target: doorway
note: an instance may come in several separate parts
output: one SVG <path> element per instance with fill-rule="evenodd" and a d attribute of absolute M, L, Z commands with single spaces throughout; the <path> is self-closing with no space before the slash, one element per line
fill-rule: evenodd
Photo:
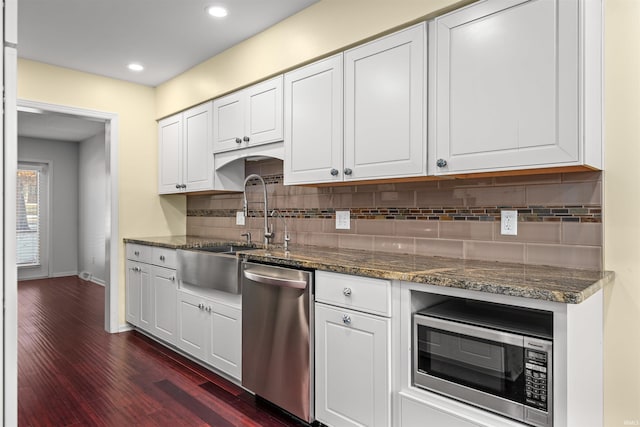
<path fill-rule="evenodd" d="M 102 143 L 104 158 L 104 179 L 101 201 L 103 205 L 104 218 L 101 222 L 104 230 L 100 243 L 101 247 L 90 259 L 102 256 L 104 261 L 104 276 L 100 281 L 105 285 L 104 327 L 107 332 L 118 332 L 120 328 L 118 322 L 118 293 L 119 289 L 118 258 L 118 189 L 117 180 L 118 116 L 114 113 L 105 112 L 24 100 L 18 100 L 18 114 L 27 113 L 31 119 L 44 121 L 45 131 L 52 137 L 51 132 L 73 133 L 74 129 L 64 129 L 59 124 L 83 122 L 97 124 L 103 129 Z M 75 274 L 83 274 L 82 268 L 79 264 Z M 18 123 L 19 135 L 21 122 L 19 118 Z M 51 217 L 56 215 L 53 207 Z"/>

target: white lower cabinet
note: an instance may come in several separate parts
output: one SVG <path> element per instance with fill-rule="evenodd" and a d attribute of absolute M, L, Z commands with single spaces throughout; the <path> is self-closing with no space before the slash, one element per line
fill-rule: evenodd
<path fill-rule="evenodd" d="M 316 402 L 316 419 L 332 427 L 349 426 L 390 426 L 390 358 L 389 353 L 390 319 L 335 307 L 317 302 L 315 306 Z"/>
<path fill-rule="evenodd" d="M 152 327 L 150 332 L 159 338 L 171 344 L 175 344 L 176 328 L 176 314 L 175 305 L 177 288 L 176 283 L 176 270 L 160 267 L 154 267 L 152 277 L 152 310 L 154 314 Z"/>
<path fill-rule="evenodd" d="M 207 361 L 213 366 L 235 378 L 241 379 L 242 341 L 242 314 L 241 309 L 217 303 L 211 303 L 211 309 L 208 313 L 209 333 Z"/>
<path fill-rule="evenodd" d="M 241 376 L 241 350 L 242 346 L 241 319 L 241 309 L 189 292 L 178 290 L 177 295 L 177 326 L 178 330 L 176 343 L 177 347 L 196 358 L 239 380 Z"/>
<path fill-rule="evenodd" d="M 136 326 L 144 329 L 150 328 L 151 322 L 151 307 L 150 303 L 151 287 L 151 282 L 150 265 L 135 261 L 127 260 L 126 265 L 126 321 Z"/>
<path fill-rule="evenodd" d="M 175 301 L 177 289 L 175 263 L 175 250 L 160 248 L 151 248 L 146 246 L 131 244 L 127 244 L 126 279 L 126 321 L 139 328 L 171 344 L 175 343 L 176 322 Z M 145 262 L 136 261 L 139 259 Z"/>
<path fill-rule="evenodd" d="M 206 342 L 208 335 L 205 328 L 206 324 L 207 314 L 203 309 L 204 303 L 201 297 L 179 290 L 177 294 L 177 337 L 176 344 L 178 348 L 199 359 L 204 360 L 206 356 Z"/>

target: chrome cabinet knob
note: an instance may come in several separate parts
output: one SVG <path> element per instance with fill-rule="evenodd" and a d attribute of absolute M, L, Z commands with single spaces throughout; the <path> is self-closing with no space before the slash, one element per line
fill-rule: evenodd
<path fill-rule="evenodd" d="M 186 184 L 182 184 L 181 187 L 181 188 L 186 189 L 187 187 L 187 185 Z"/>
<path fill-rule="evenodd" d="M 135 256 L 139 256 L 140 255 L 139 251 L 135 251 L 134 254 Z"/>
<path fill-rule="evenodd" d="M 176 189 L 180 189 L 181 188 L 180 184 L 176 184 Z"/>
<path fill-rule="evenodd" d="M 172 282 L 175 282 L 176 278 L 175 276 L 171 276 L 170 279 Z"/>
<path fill-rule="evenodd" d="M 243 139 L 244 142 L 248 142 L 250 141 L 250 137 L 246 136 L 244 136 Z"/>
<path fill-rule="evenodd" d="M 198 306 L 199 309 L 203 309 L 204 308 L 204 304 L 203 303 L 199 303 Z"/>
<path fill-rule="evenodd" d="M 332 176 L 336 176 L 340 173 L 339 172 L 337 169 L 333 168 L 332 168 L 330 172 Z"/>
<path fill-rule="evenodd" d="M 165 261 L 165 257 L 164 255 L 160 255 L 159 259 L 161 260 L 159 261 Z"/>
<path fill-rule="evenodd" d="M 353 173 L 352 169 L 348 168 L 345 168 L 344 170 L 344 174 L 347 175 L 352 175 L 352 171 Z"/>
<path fill-rule="evenodd" d="M 342 318 L 343 323 L 348 325 L 351 324 L 351 319 L 349 315 L 348 314 L 344 314 Z"/>
<path fill-rule="evenodd" d="M 236 137 L 235 140 L 236 143 L 238 144 L 242 143 L 242 139 L 238 137 Z"/>
<path fill-rule="evenodd" d="M 441 167 L 440 168 L 447 166 L 447 161 L 444 159 L 438 159 L 436 163 L 437 167 Z"/>
<path fill-rule="evenodd" d="M 352 291 L 351 288 L 344 288 L 343 291 L 343 295 L 346 296 L 351 296 Z"/>

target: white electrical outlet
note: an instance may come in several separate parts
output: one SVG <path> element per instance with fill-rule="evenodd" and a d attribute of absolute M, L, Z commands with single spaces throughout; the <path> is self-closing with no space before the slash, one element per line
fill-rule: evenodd
<path fill-rule="evenodd" d="M 245 225 L 245 216 L 243 211 L 237 211 L 236 214 L 236 225 Z"/>
<path fill-rule="evenodd" d="M 518 210 L 501 210 L 501 235 L 517 235 L 517 228 Z"/>
<path fill-rule="evenodd" d="M 351 211 L 348 210 L 344 211 L 336 211 L 336 229 L 343 229 L 347 230 L 350 229 L 350 212 Z"/>

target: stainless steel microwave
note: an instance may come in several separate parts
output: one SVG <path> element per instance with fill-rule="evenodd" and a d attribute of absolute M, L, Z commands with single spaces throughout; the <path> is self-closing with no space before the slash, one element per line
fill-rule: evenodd
<path fill-rule="evenodd" d="M 413 319 L 413 382 L 415 386 L 448 396 L 534 426 L 549 427 L 553 426 L 553 374 L 552 313 L 457 298 L 443 302 L 415 313 Z"/>

